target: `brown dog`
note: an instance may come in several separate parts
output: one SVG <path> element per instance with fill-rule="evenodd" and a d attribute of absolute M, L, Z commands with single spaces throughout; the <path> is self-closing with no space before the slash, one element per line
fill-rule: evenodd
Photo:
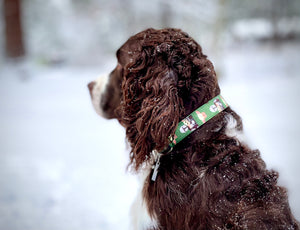
<path fill-rule="evenodd" d="M 148 29 L 131 37 L 117 52 L 118 65 L 112 72 L 108 78 L 103 78 L 89 84 L 93 104 L 97 112 L 102 116 L 108 118 L 116 118 L 126 128 L 126 136 L 131 146 L 130 164 L 135 171 L 142 172 L 144 176 L 141 185 L 141 190 L 133 208 L 136 212 L 132 229 L 196 230 L 219 229 L 285 229 L 299 229 L 298 224 L 291 213 L 289 206 L 285 189 L 277 185 L 278 173 L 267 170 L 258 150 L 252 150 L 241 140 L 242 124 L 240 117 L 229 107 L 196 130 L 173 148 L 171 152 L 162 153 L 156 181 L 151 180 L 153 166 L 156 157 L 152 150 L 163 150 L 169 143 L 169 137 L 174 135 L 178 123 L 200 106 L 206 103 L 211 99 L 220 94 L 220 90 L 213 65 L 202 52 L 201 47 L 194 40 L 181 30 L 173 29 L 166 29 L 160 30 Z"/>

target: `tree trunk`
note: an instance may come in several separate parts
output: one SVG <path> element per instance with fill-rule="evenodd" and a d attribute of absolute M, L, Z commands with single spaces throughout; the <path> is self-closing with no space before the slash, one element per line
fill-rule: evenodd
<path fill-rule="evenodd" d="M 14 58 L 23 56 L 25 54 L 23 42 L 22 26 L 21 21 L 21 11 L 20 0 L 4 0 L 4 4 L 5 24 L 5 42 L 6 56 Z"/>
<path fill-rule="evenodd" d="M 160 15 L 161 13 L 161 24 L 162 28 L 172 27 L 171 26 L 171 22 L 172 12 L 170 6 L 170 5 L 167 1 L 163 0 L 164 1 L 160 1 L 160 6 L 161 10 Z"/>

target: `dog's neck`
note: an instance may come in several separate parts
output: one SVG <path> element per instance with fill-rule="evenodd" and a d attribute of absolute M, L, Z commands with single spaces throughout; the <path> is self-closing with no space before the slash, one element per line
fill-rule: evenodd
<path fill-rule="evenodd" d="M 194 111 L 188 116 L 181 121 L 179 123 L 175 132 L 174 137 L 170 137 L 170 143 L 168 147 L 159 153 L 157 150 L 153 150 L 155 157 L 155 164 L 153 167 L 154 170 L 152 176 L 152 181 L 156 180 L 157 175 L 160 164 L 160 156 L 169 152 L 171 152 L 173 147 L 186 137 L 204 124 L 211 119 L 228 107 L 228 105 L 222 96 L 218 95 L 209 101 L 205 104 L 201 106 Z"/>
<path fill-rule="evenodd" d="M 179 123 L 175 132 L 175 133 L 174 137 L 171 137 L 169 146 L 172 148 L 182 140 L 194 131 L 199 128 L 209 120 L 214 117 L 228 107 L 227 103 L 221 95 L 218 95 L 209 101 L 205 104 L 201 106 L 194 111 L 188 116 L 181 121 Z"/>

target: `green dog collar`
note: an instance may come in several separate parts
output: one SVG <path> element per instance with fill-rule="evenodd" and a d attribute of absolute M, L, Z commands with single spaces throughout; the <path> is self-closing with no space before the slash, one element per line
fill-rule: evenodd
<path fill-rule="evenodd" d="M 183 120 L 179 122 L 177 129 L 176 129 L 174 137 L 170 138 L 171 143 L 168 145 L 172 148 L 187 136 L 207 122 L 209 120 L 221 112 L 228 107 L 228 105 L 221 95 L 218 95 L 197 109 L 184 119 Z"/>
<path fill-rule="evenodd" d="M 155 181 L 157 176 L 158 170 L 160 163 L 160 156 L 165 152 L 170 152 L 174 146 L 194 131 L 200 127 L 204 124 L 209 120 L 221 112 L 228 107 L 228 105 L 222 96 L 218 95 L 197 109 L 184 119 L 180 121 L 175 132 L 174 137 L 170 137 L 170 143 L 167 149 L 162 151 L 162 154 L 154 150 L 154 154 L 156 157 L 156 162 L 152 176 L 152 181 Z"/>

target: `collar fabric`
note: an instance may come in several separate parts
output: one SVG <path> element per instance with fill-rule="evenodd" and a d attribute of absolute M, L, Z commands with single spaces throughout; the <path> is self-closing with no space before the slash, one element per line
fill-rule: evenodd
<path fill-rule="evenodd" d="M 176 129 L 174 137 L 171 137 L 169 146 L 172 148 L 177 144 L 183 139 L 190 134 L 209 120 L 221 112 L 228 107 L 227 103 L 221 95 L 218 95 L 197 109 L 184 119 L 183 120 L 179 122 L 177 129 Z"/>
<path fill-rule="evenodd" d="M 228 105 L 222 96 L 218 95 L 197 109 L 184 119 L 180 121 L 175 132 L 174 137 L 170 137 L 170 143 L 167 149 L 161 152 L 170 152 L 175 145 L 177 144 L 187 136 L 207 122 L 209 120 L 221 112 L 228 107 Z M 153 168 L 153 173 L 151 179 L 153 181 L 155 181 L 157 176 L 160 164 L 160 158 L 162 154 L 160 151 L 160 154 L 157 150 L 153 150 L 153 154 L 156 158 L 155 163 L 152 168 Z"/>

